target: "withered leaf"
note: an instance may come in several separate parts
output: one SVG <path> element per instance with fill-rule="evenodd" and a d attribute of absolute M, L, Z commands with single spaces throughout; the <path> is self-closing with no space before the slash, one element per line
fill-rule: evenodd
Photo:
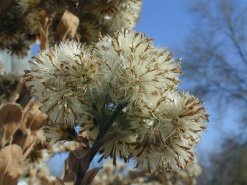
<path fill-rule="evenodd" d="M 68 158 L 68 166 L 71 171 L 76 175 L 78 170 L 79 164 L 79 160 L 81 159 L 79 159 L 71 152 L 70 151 Z"/>
<path fill-rule="evenodd" d="M 40 128 L 45 125 L 43 125 L 44 121 L 47 119 L 47 115 L 44 113 L 43 113 L 39 110 L 40 106 L 40 104 L 36 102 L 32 103 L 34 104 L 31 104 L 29 109 L 25 112 L 26 122 L 26 127 L 32 130 L 36 130 L 40 129 Z"/>
<path fill-rule="evenodd" d="M 12 138 L 12 137 L 15 133 L 19 127 L 19 125 L 17 124 L 6 124 L 8 125 L 4 125 L 3 133 L 3 137 L 1 141 L 2 146 L 5 146 L 6 144 L 11 142 Z"/>
<path fill-rule="evenodd" d="M 46 114 L 39 112 L 35 113 L 37 114 L 33 114 L 29 115 L 26 123 L 26 127 L 32 130 L 37 130 L 44 126 L 43 124 L 44 122 L 47 118 Z"/>
<path fill-rule="evenodd" d="M 0 151 L 0 185 L 16 185 L 18 181 L 18 179 L 24 167 L 21 162 L 22 162 L 22 148 L 17 145 L 9 145 L 5 147 Z"/>
<path fill-rule="evenodd" d="M 88 156 L 87 155 L 89 151 L 89 148 L 85 147 L 80 147 L 82 148 L 79 148 L 75 150 L 70 152 L 68 158 L 68 168 L 76 175 L 78 173 L 78 169 L 81 163 L 85 163 L 85 164 L 88 162 L 84 160 L 90 160 L 84 157 Z"/>
<path fill-rule="evenodd" d="M 75 178 L 75 176 L 73 172 L 69 169 L 68 164 L 68 160 L 67 158 L 64 162 L 64 166 L 62 178 L 64 182 L 73 182 Z"/>
<path fill-rule="evenodd" d="M 27 133 L 23 132 L 23 130 L 19 129 L 18 129 L 13 136 L 12 144 L 16 144 L 22 147 L 24 146 L 22 145 L 24 145 L 27 138 Z"/>
<path fill-rule="evenodd" d="M 74 38 L 77 28 L 79 24 L 79 20 L 78 17 L 73 14 L 67 10 L 66 10 L 63 15 L 58 25 L 57 29 L 57 33 L 59 37 L 60 40 L 69 39 L 70 39 Z"/>
<path fill-rule="evenodd" d="M 21 121 L 22 119 L 22 109 L 19 105 L 15 104 L 7 104 L 3 106 L 2 107 L 0 110 L 0 125 L 5 124 L 12 123 L 16 123 Z"/>
<path fill-rule="evenodd" d="M 1 143 L 3 146 L 7 143 L 11 142 L 12 137 L 20 126 L 21 120 L 22 122 L 22 118 L 23 112 L 22 114 L 22 109 L 19 105 L 15 104 L 7 104 L 3 106 L 2 107 L 0 110 L 0 135 Z"/>

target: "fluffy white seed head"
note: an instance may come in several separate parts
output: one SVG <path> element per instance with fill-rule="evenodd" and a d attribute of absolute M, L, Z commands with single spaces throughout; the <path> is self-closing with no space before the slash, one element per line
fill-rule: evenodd
<path fill-rule="evenodd" d="M 37 57 L 33 61 L 34 65 L 32 71 L 27 75 L 29 79 L 28 86 L 30 86 L 33 94 L 37 96 L 39 100 L 42 104 L 40 109 L 44 112 L 47 113 L 52 123 L 57 124 L 74 124 L 80 114 L 82 114 L 87 108 L 87 103 L 85 103 L 87 96 L 91 88 L 99 84 L 101 74 L 98 62 L 85 47 L 80 45 L 75 42 L 63 42 L 49 50 L 40 52 Z"/>
<path fill-rule="evenodd" d="M 136 160 L 137 166 L 148 169 L 152 172 L 183 169 L 194 159 L 194 148 L 198 142 L 205 127 L 208 117 L 202 103 L 194 97 L 184 92 L 178 92 L 177 87 L 180 70 L 180 62 L 173 59 L 169 50 L 154 47 L 151 40 L 143 34 L 129 31 L 115 33 L 113 37 L 107 36 L 100 38 L 99 42 L 88 47 L 79 45 L 75 42 L 63 42 L 51 49 L 41 52 L 33 61 L 34 65 L 32 70 L 27 75 L 27 83 L 33 94 L 37 96 L 41 104 L 41 110 L 47 113 L 51 123 L 68 125 L 50 127 L 47 132 L 51 140 L 55 142 L 67 134 L 60 134 L 75 123 L 80 123 L 80 136 L 88 139 L 92 145 L 99 133 L 104 133 L 104 142 L 99 151 L 104 158 L 111 157 L 115 163 L 117 156 L 127 161 L 132 157 Z M 117 107 L 122 104 L 127 105 L 116 114 Z M 106 127 L 114 114 L 116 115 L 110 127 Z"/>
<path fill-rule="evenodd" d="M 142 0 L 94 0 L 89 3 L 86 6 L 85 10 L 94 15 L 97 19 L 99 23 L 103 28 L 103 29 L 106 33 L 111 34 L 117 31 L 128 30 L 132 30 L 134 27 L 140 16 L 140 14 L 142 6 Z"/>
<path fill-rule="evenodd" d="M 132 117 L 136 124 L 135 118 L 139 117 L 138 121 L 143 125 L 141 133 L 140 131 L 135 145 L 135 153 L 137 161 L 137 165 L 148 169 L 153 172 L 154 171 L 177 170 L 180 168 L 184 168 L 194 157 L 193 149 L 200 139 L 202 131 L 205 129 L 205 123 L 208 119 L 205 109 L 202 107 L 202 103 L 195 98 L 186 93 L 178 92 L 169 92 L 167 94 L 154 104 L 147 104 L 149 103 L 142 104 L 142 109 L 133 110 L 134 116 Z"/>
<path fill-rule="evenodd" d="M 179 65 L 179 61 L 173 59 L 171 53 L 166 49 L 157 49 L 152 44 L 151 39 L 147 38 L 144 34 L 125 31 L 121 33 L 117 33 L 112 37 L 105 37 L 100 40 L 97 45 L 99 56 L 106 62 L 104 63 L 105 69 L 105 73 L 109 79 L 109 85 L 112 90 L 110 95 L 114 101 L 119 102 L 129 100 L 134 101 L 139 98 L 153 98 L 162 94 L 168 89 L 174 89 L 179 81 L 177 80 L 180 73 Z"/>

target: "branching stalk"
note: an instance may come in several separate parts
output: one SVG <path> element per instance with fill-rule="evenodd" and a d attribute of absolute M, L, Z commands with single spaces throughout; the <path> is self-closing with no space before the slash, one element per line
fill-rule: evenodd
<path fill-rule="evenodd" d="M 102 146 L 102 145 L 108 141 L 108 140 L 105 136 L 110 128 L 113 124 L 114 122 L 119 116 L 122 112 L 122 110 L 126 107 L 128 103 L 123 103 L 118 105 L 108 121 L 103 121 L 106 122 L 106 123 L 99 132 L 92 146 L 87 154 L 80 160 L 80 164 L 78 167 L 78 171 L 74 185 L 82 185 L 81 183 L 89 167 L 91 162 Z"/>

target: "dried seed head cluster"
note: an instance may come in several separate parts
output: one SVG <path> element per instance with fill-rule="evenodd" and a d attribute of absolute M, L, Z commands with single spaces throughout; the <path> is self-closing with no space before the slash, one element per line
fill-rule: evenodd
<path fill-rule="evenodd" d="M 179 92 L 168 92 L 165 96 L 160 98 L 154 105 L 146 102 L 141 110 L 139 105 L 129 114 L 134 114 L 133 120 L 136 122 L 135 118 L 137 118 L 143 126 L 141 134 L 138 135 L 137 141 L 134 145 L 135 149 L 135 154 L 137 162 L 137 166 L 141 166 L 150 170 L 151 171 L 158 171 L 175 170 L 179 168 L 184 168 L 194 157 L 193 149 L 199 140 L 202 132 L 205 128 L 205 122 L 207 118 L 206 110 L 202 107 L 202 103 L 195 98 L 187 93 Z"/>
<path fill-rule="evenodd" d="M 34 95 L 38 96 L 40 102 L 42 103 L 41 110 L 47 113 L 52 122 L 56 124 L 68 124 L 73 125 L 76 121 L 82 112 L 85 99 L 91 88 L 97 85 L 101 78 L 101 75 L 99 61 L 93 56 L 90 53 L 85 47 L 80 45 L 75 42 L 65 42 L 60 44 L 60 45 L 46 51 L 40 53 L 35 59 L 34 63 L 36 63 L 32 71 L 33 72 L 27 76 L 31 79 L 28 84 L 31 88 Z"/>
<path fill-rule="evenodd" d="M 12 52 L 10 53 L 13 54 L 20 56 L 24 56 L 26 55 L 30 45 L 34 42 L 36 35 L 31 32 L 30 31 L 29 25 L 26 23 L 25 19 L 25 15 L 24 15 L 20 12 L 16 6 L 12 6 L 8 12 L 0 17 L 0 23 L 1 21 L 0 30 L 0 41 L 1 39 L 0 48 L 2 50 L 6 49 Z M 16 5 L 15 1 L 13 4 Z"/>
<path fill-rule="evenodd" d="M 95 17 L 95 20 L 97 20 L 98 24 L 101 25 L 102 31 L 103 33 L 110 34 L 114 33 L 114 32 L 126 29 L 132 30 L 134 27 L 139 18 L 141 10 L 142 5 L 142 1 L 140 0 L 92 0 L 85 5 L 85 11 Z"/>
<path fill-rule="evenodd" d="M 196 185 L 197 183 L 197 179 L 196 179 L 201 173 L 201 169 L 197 161 L 193 161 L 193 162 L 189 164 L 189 168 L 178 172 L 167 173 L 161 174 L 149 174 L 144 170 L 137 170 L 139 169 L 130 170 L 130 167 L 121 161 L 120 160 L 117 166 L 113 165 L 111 160 L 107 160 L 105 164 L 104 162 L 103 168 L 95 178 L 92 184 L 93 185 L 110 185 L 114 184 L 125 185 L 134 185 L 132 184 L 139 185 L 185 185 L 183 184 L 190 185 Z"/>
<path fill-rule="evenodd" d="M 103 157 L 111 157 L 115 163 L 118 156 L 128 161 L 131 156 L 136 160 L 138 166 L 153 171 L 177 170 L 183 168 L 194 158 L 193 148 L 198 142 L 207 120 L 207 114 L 202 103 L 194 97 L 185 92 L 177 91 L 178 78 L 180 73 L 180 60 L 174 60 L 169 50 L 154 47 L 151 40 L 143 34 L 131 31 L 117 32 L 112 37 L 108 36 L 100 38 L 98 42 L 91 46 L 80 45 L 74 42 L 63 42 L 55 47 L 40 53 L 33 61 L 34 65 L 32 70 L 26 76 L 27 83 L 33 94 L 37 96 L 41 104 L 41 110 L 48 114 L 50 121 L 54 125 L 48 129 L 48 135 L 52 141 L 65 140 L 70 140 L 70 138 L 63 138 L 63 131 L 78 124 L 80 128 L 79 135 L 94 142 L 98 136 L 104 133 L 104 142 L 99 150 Z M 108 129 L 109 121 L 111 124 Z"/>
<path fill-rule="evenodd" d="M 25 17 L 24 21 L 29 25 L 30 32 L 34 34 L 38 35 L 46 18 L 51 18 L 53 19 L 51 27 L 51 32 L 54 32 L 56 28 L 57 24 L 63 13 L 66 9 L 66 3 L 59 1 L 45 0 L 47 1 L 39 0 L 18 0 L 16 1 L 17 5 L 16 7 Z M 50 39 L 53 40 L 55 39 Z"/>
<path fill-rule="evenodd" d="M 72 39 L 76 36 L 82 42 L 89 43 L 97 41 L 100 33 L 103 35 L 112 34 L 117 31 L 125 29 L 132 30 L 139 18 L 142 4 L 142 0 L 96 0 L 83 2 L 83 6 L 77 6 L 73 1 L 35 0 L 14 0 L 12 3 L 7 13 L 0 17 L 1 24 L 0 27 L 0 49 L 8 49 L 11 53 L 20 56 L 25 56 L 30 47 L 33 42 L 40 39 L 42 34 L 47 34 L 49 43 L 53 45 L 57 42 L 66 39 Z M 49 29 L 49 34 L 45 32 Z"/>
<path fill-rule="evenodd" d="M 168 89 L 175 89 L 178 82 L 178 77 L 180 73 L 180 65 L 178 60 L 173 60 L 172 55 L 169 50 L 155 48 L 152 44 L 152 40 L 148 38 L 143 34 L 131 32 L 123 32 L 123 34 L 116 34 L 112 37 L 104 37 L 97 45 L 98 52 L 105 62 L 105 69 L 110 71 L 109 79 L 110 86 L 113 87 L 110 96 L 117 102 L 124 101 L 127 99 L 134 101 L 141 97 L 145 99 L 152 99 L 161 95 Z M 106 70 L 105 73 L 109 74 Z"/>

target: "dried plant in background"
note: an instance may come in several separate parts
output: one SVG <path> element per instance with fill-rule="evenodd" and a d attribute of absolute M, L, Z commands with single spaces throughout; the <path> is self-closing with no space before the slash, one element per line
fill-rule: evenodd
<path fill-rule="evenodd" d="M 95 178 L 92 184 L 93 185 L 134 185 L 132 184 L 139 185 L 195 185 L 196 183 L 196 177 L 201 174 L 201 169 L 197 161 L 193 161 L 193 162 L 189 164 L 189 168 L 186 169 L 179 172 L 172 172 L 164 174 L 151 174 L 146 172 L 142 170 L 130 170 L 130 167 L 129 167 L 124 163 L 119 162 L 117 166 L 115 166 L 111 163 L 113 162 L 109 160 L 104 164 L 103 168 Z"/>
<path fill-rule="evenodd" d="M 80 40 L 82 42 L 90 43 L 93 41 L 97 41 L 99 34 L 112 34 L 117 31 L 125 29 L 133 29 L 139 18 L 142 4 L 142 0 L 120 0 L 116 1 L 96 0 L 91 1 L 87 0 L 79 2 L 71 0 L 60 0 L 56 1 L 50 0 L 45 1 L 39 0 L 13 0 L 8 7 L 6 7 L 7 12 L 0 16 L 1 25 L 0 26 L 0 49 L 8 49 L 13 54 L 20 56 L 25 56 L 32 43 L 39 39 L 42 49 L 46 49 L 49 45 L 53 45 L 58 42 L 64 39 L 71 39 L 75 38 Z M 5 5 L 3 1 L 0 5 L 1 6 Z"/>
<path fill-rule="evenodd" d="M 19 92 L 22 87 L 23 84 L 20 82 L 20 78 L 17 76 L 13 74 L 6 74 L 4 75 L 0 75 L 0 105 L 2 105 L 6 103 L 14 103 L 18 97 L 20 92 Z"/>
<path fill-rule="evenodd" d="M 4 69 L 4 65 L 2 63 L 0 63 L 0 74 L 2 74 Z M 0 61 L 1 62 L 1 61 Z"/>
<path fill-rule="evenodd" d="M 66 152 L 74 150 L 80 146 L 80 144 L 76 142 L 67 142 L 53 145 L 49 145 L 43 129 L 47 119 L 47 115 L 43 113 L 39 110 L 40 104 L 34 99 L 29 100 L 27 104 L 22 105 L 24 97 L 21 97 L 22 93 L 26 90 L 22 80 L 18 77 L 13 75 L 2 75 L 0 79 L 2 80 L 1 88 L 6 91 L 1 91 L 0 114 L 0 154 L 1 158 L 0 165 L 0 173 L 1 171 L 0 182 L 1 185 L 12 184 L 17 184 L 19 178 L 28 183 L 26 184 L 49 185 L 56 183 L 60 184 L 55 177 L 51 175 L 47 165 L 47 162 L 55 153 Z"/>
<path fill-rule="evenodd" d="M 44 1 L 36 0 L 13 1 L 7 7 L 8 11 L 0 18 L 4 23 L 4 27 L 0 25 L 0 34 L 3 39 L 1 48 L 9 50 L 13 53 L 23 57 L 32 42 L 39 40 L 41 52 L 31 60 L 32 68 L 22 79 L 11 78 L 0 85 L 3 90 L 0 113 L 0 121 L 1 151 L 9 147 L 17 147 L 21 157 L 17 158 L 13 156 L 13 160 L 20 165 L 21 170 L 17 170 L 12 180 L 15 185 L 19 177 L 31 184 L 61 184 L 90 185 L 102 167 L 89 168 L 92 161 L 98 153 L 101 157 L 99 161 L 110 157 L 113 164 L 117 165 L 117 158 L 123 159 L 126 163 L 132 160 L 141 171 L 133 173 L 133 180 L 137 176 L 149 178 L 158 177 L 157 183 L 176 178 L 181 179 L 183 172 L 178 172 L 191 164 L 195 159 L 194 149 L 206 127 L 208 116 L 202 102 L 188 93 L 178 90 L 180 70 L 180 60 L 174 59 L 172 54 L 168 49 L 155 47 L 151 39 L 144 34 L 135 32 L 134 27 L 139 17 L 142 4 L 142 0 L 86 0 L 82 1 L 72 0 Z M 56 153 L 63 151 L 70 152 L 65 163 L 65 169 L 63 178 L 52 177 L 46 165 L 47 160 Z M 8 178 L 8 173 L 2 173 L 2 182 Z M 163 176 L 159 180 L 158 175 Z"/>

